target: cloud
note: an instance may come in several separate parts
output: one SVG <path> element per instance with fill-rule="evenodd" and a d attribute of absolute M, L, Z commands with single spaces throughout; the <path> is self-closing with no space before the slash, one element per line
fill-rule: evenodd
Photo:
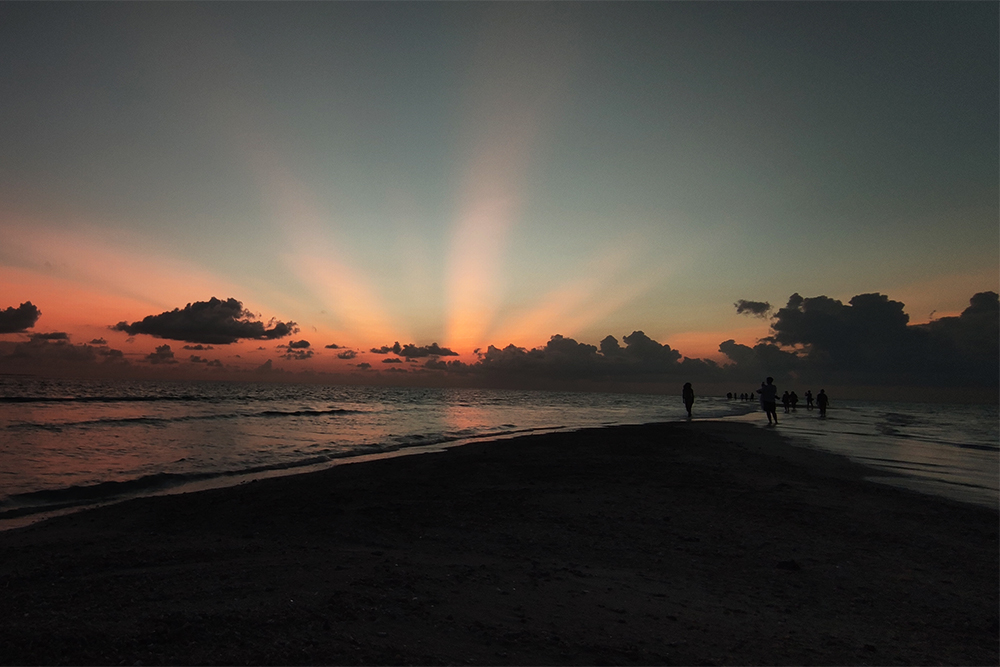
<path fill-rule="evenodd" d="M 310 342 L 305 340 L 298 341 L 290 341 L 287 346 L 278 346 L 281 347 L 286 347 L 291 350 L 292 349 L 306 349 L 310 347 Z"/>
<path fill-rule="evenodd" d="M 314 350 L 310 349 L 304 349 L 300 347 L 294 348 L 289 347 L 286 353 L 282 355 L 283 359 L 295 361 L 302 361 L 310 359 L 314 354 Z"/>
<path fill-rule="evenodd" d="M 912 370 L 914 357 L 923 354 L 915 348 L 922 346 L 914 331 L 909 327 L 903 304 L 878 293 L 856 295 L 847 305 L 839 301 L 825 296 L 805 298 L 796 293 L 790 297 L 787 305 L 776 312 L 772 322 L 772 334 L 765 340 L 783 346 L 801 348 L 801 356 L 817 369 L 824 369 L 841 375 L 849 372 L 866 376 L 894 375 Z"/>
<path fill-rule="evenodd" d="M 735 382 L 757 382 L 771 375 L 782 382 L 791 377 L 801 367 L 801 359 L 795 352 L 783 350 L 772 343 L 760 342 L 752 347 L 740 344 L 731 339 L 719 344 L 719 350 L 735 363 L 726 368 L 728 378 Z"/>
<path fill-rule="evenodd" d="M 41 374 L 46 375 L 85 374 L 98 369 L 119 368 L 129 366 L 120 350 L 83 344 L 73 345 L 65 338 L 52 339 L 43 336 L 33 338 L 27 342 L 14 343 L 0 342 L 0 372 Z"/>
<path fill-rule="evenodd" d="M 183 346 L 183 350 L 198 351 L 205 351 L 215 349 L 210 345 L 203 345 L 199 344 L 197 345 L 187 345 Z"/>
<path fill-rule="evenodd" d="M 51 341 L 57 341 L 61 340 L 65 341 L 69 341 L 69 335 L 64 332 L 54 332 L 50 333 L 35 333 L 30 336 L 32 341 L 40 340 Z"/>
<path fill-rule="evenodd" d="M 958 317 L 944 317 L 926 324 L 910 327 L 927 336 L 928 341 L 926 348 L 933 351 L 924 361 L 934 360 L 937 366 L 946 368 L 952 376 L 957 375 L 982 386 L 995 386 L 1000 383 L 997 370 L 1000 365 L 1000 299 L 996 292 L 982 292 L 974 295 L 970 300 L 970 305 Z"/>
<path fill-rule="evenodd" d="M 623 337 L 624 347 L 612 336 L 607 336 L 601 343 L 600 348 L 559 335 L 553 335 L 545 346 L 530 350 L 512 345 L 502 348 L 490 345 L 485 353 L 480 352 L 478 361 L 472 365 L 459 362 L 425 364 L 424 368 L 511 380 L 519 378 L 528 380 L 650 382 L 668 379 L 682 373 L 688 374 L 695 372 L 704 376 L 719 372 L 715 363 L 698 360 L 681 360 L 680 353 L 648 337 L 641 331 L 637 331 Z"/>
<path fill-rule="evenodd" d="M 357 364 L 357 367 L 362 370 L 368 370 L 372 368 L 371 364 L 367 362 L 364 362 Z"/>
<path fill-rule="evenodd" d="M 943 318 L 921 325 L 910 325 L 903 304 L 877 292 L 857 295 L 846 304 L 827 296 L 803 297 L 796 292 L 772 317 L 771 334 L 752 348 L 726 340 L 719 349 L 734 362 L 730 372 L 740 371 L 740 377 L 753 373 L 778 376 L 783 373 L 839 384 L 919 386 L 996 386 L 998 382 L 997 366 L 1000 361 L 999 307 L 997 292 L 981 292 L 972 297 L 970 305 L 960 316 Z"/>
<path fill-rule="evenodd" d="M 271 322 L 268 329 L 262 322 L 254 320 L 254 315 L 243 307 L 241 302 L 233 298 L 223 301 L 213 297 L 209 301 L 188 303 L 184 308 L 145 317 L 143 320 L 129 324 L 121 321 L 110 329 L 126 332 L 131 335 L 145 334 L 160 338 L 206 344 L 230 344 L 242 339 L 268 340 L 281 338 L 299 332 L 295 322 Z"/>
<path fill-rule="evenodd" d="M 349 360 L 353 359 L 357 357 L 357 352 L 353 350 L 344 350 L 336 355 L 338 359 Z"/>
<path fill-rule="evenodd" d="M 341 349 L 342 346 L 341 346 L 337 344 L 333 343 L 325 346 L 325 349 L 331 349 L 335 350 L 337 349 Z"/>
<path fill-rule="evenodd" d="M 119 376 L 131 366 L 121 350 L 108 348 L 105 339 L 95 339 L 86 344 L 71 344 L 69 333 L 63 332 L 32 333 L 27 342 L 10 342 L 0 341 L 0 373 L 26 374 L 53 377 L 84 377 Z"/>
<path fill-rule="evenodd" d="M 457 356 L 459 354 L 447 348 L 442 348 L 436 343 L 430 344 L 432 345 L 421 347 L 410 344 L 404 345 L 399 354 L 408 359 L 419 358 L 431 356 L 435 357 L 442 356 Z"/>
<path fill-rule="evenodd" d="M 398 341 L 391 346 L 383 346 L 379 348 L 373 348 L 369 351 L 376 354 L 388 354 L 390 353 L 410 359 L 416 358 L 446 356 L 457 356 L 459 354 L 447 348 L 440 347 L 436 342 L 426 346 L 417 346 L 413 344 L 408 344 L 401 346 Z"/>
<path fill-rule="evenodd" d="M 394 357 L 395 358 L 389 358 L 382 360 L 383 365 L 384 364 L 398 364 L 402 363 L 402 360 Z"/>
<path fill-rule="evenodd" d="M 601 383 L 670 383 L 679 380 L 707 383 L 753 383 L 754 388 L 764 377 L 772 376 L 782 383 L 858 386 L 943 387 L 997 387 L 1000 360 L 1000 301 L 995 291 L 976 294 L 960 316 L 942 318 L 926 324 L 912 326 L 902 304 L 878 293 L 857 295 L 846 304 L 825 296 L 805 298 L 793 293 L 786 306 L 773 313 L 770 335 L 749 346 L 726 339 L 718 348 L 731 362 L 721 366 L 709 360 L 683 358 L 679 352 L 637 330 L 619 340 L 610 334 L 596 346 L 555 334 L 543 347 L 528 349 L 512 345 L 477 350 L 478 361 L 471 363 L 430 359 L 421 366 L 423 372 L 465 376 L 506 386 L 597 386 Z M 766 311 L 766 303 L 744 307 L 747 313 Z"/>
<path fill-rule="evenodd" d="M 152 364 L 174 364 L 178 363 L 169 345 L 165 344 L 156 348 L 154 352 L 147 355 L 144 360 Z"/>
<path fill-rule="evenodd" d="M 772 308 L 769 302 L 759 302 L 740 299 L 734 305 L 738 314 L 743 314 L 766 319 L 770 313 Z"/>
<path fill-rule="evenodd" d="M 4 310 L 0 310 L 0 334 L 11 333 L 20 333 L 34 326 L 41 314 L 38 308 L 29 301 L 21 304 L 17 308 L 9 307 Z"/>

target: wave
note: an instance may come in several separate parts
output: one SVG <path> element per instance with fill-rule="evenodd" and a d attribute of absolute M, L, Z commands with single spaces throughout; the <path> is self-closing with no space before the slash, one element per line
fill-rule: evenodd
<path fill-rule="evenodd" d="M 231 396 L 224 398 L 190 394 L 192 395 L 138 396 L 79 396 L 75 397 L 65 396 L 0 396 L 0 404 L 7 403 L 109 403 L 132 402 L 218 402 L 222 400 L 233 400 Z"/>
<path fill-rule="evenodd" d="M 145 496 L 209 480 L 248 476 L 256 474 L 314 466 L 340 459 L 374 453 L 369 451 L 334 452 L 284 463 L 259 466 L 236 470 L 190 473 L 158 473 L 128 480 L 102 482 L 90 485 L 80 485 L 15 494 L 0 502 L 0 521 L 27 515 L 124 500 L 128 498 Z"/>
<path fill-rule="evenodd" d="M 278 410 L 266 410 L 258 412 L 218 413 L 199 415 L 183 415 L 172 417 L 154 417 L 150 416 L 128 417 L 108 417 L 90 420 L 56 423 L 16 422 L 6 427 L 11 430 L 45 430 L 59 432 L 66 428 L 84 428 L 94 426 L 122 426 L 139 424 L 144 425 L 162 425 L 194 421 L 205 421 L 241 419 L 294 417 L 314 417 L 349 414 L 358 414 L 364 411 L 337 408 L 323 410 L 311 410 L 307 409 L 286 411 Z"/>

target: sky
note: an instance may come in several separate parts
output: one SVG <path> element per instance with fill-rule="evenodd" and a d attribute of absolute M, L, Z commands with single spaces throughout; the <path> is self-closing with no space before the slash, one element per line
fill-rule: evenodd
<path fill-rule="evenodd" d="M 791 379 L 854 385 L 997 385 L 995 295 L 1000 285 L 1000 137 L 1000 26 L 997 3 L 677 3 L 153 3 L 0 3 L 0 340 L 0 373 L 214 377 L 315 376 L 345 380 L 474 384 L 485 377 L 559 379 L 563 386 L 670 381 L 683 375 L 708 383 L 745 382 L 769 371 Z M 878 378 L 861 361 L 887 345 L 886 337 L 921 339 Z M 817 333 L 794 332 L 794 323 L 822 313 L 835 318 L 819 328 L 858 347 L 849 353 Z M 788 361 L 792 365 L 748 360 L 746 349 Z M 607 336 L 633 360 L 623 371 Z M 583 364 L 555 363 L 561 349 Z"/>

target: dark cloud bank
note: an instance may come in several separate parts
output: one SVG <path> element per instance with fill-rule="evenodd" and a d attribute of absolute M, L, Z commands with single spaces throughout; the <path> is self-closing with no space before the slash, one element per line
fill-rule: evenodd
<path fill-rule="evenodd" d="M 66 376 L 120 375 L 130 367 L 121 350 L 111 348 L 105 344 L 72 344 L 68 334 L 61 332 L 32 334 L 27 342 L 0 341 L 0 373 L 53 375 Z"/>
<path fill-rule="evenodd" d="M 299 332 L 296 323 L 273 321 L 267 325 L 257 320 L 253 313 L 243 308 L 243 303 L 231 297 L 225 301 L 212 297 L 209 301 L 188 303 L 184 308 L 148 316 L 140 321 L 131 323 L 121 322 L 110 328 L 133 335 L 145 334 L 160 338 L 199 344 L 230 344 L 242 339 L 265 340 L 279 339 Z"/>
<path fill-rule="evenodd" d="M 718 348 L 730 361 L 721 365 L 709 360 L 691 359 L 637 331 L 619 340 L 609 335 L 596 347 L 557 334 L 543 347 L 529 350 L 510 345 L 502 349 L 491 346 L 473 364 L 432 359 L 423 364 L 426 370 L 484 378 L 503 385 L 527 382 L 646 384 L 686 381 L 731 385 L 737 390 L 756 387 L 765 376 L 772 376 L 785 385 L 871 386 L 997 388 L 1000 370 L 1000 309 L 996 292 L 977 293 L 961 316 L 941 318 L 926 324 L 910 325 L 902 304 L 880 294 L 857 295 L 846 304 L 825 296 L 804 298 L 796 294 L 771 316 L 771 334 L 751 347 L 727 339 Z M 734 304 L 738 312 L 760 317 L 771 311 L 770 304 L 743 300 Z"/>
<path fill-rule="evenodd" d="M 880 294 L 859 294 L 846 303 L 824 296 L 806 298 L 794 293 L 785 306 L 774 311 L 767 302 L 737 301 L 737 312 L 770 318 L 770 334 L 750 347 L 728 339 L 718 346 L 728 362 L 684 358 L 681 353 L 636 331 L 619 339 L 609 335 L 595 346 L 556 334 L 540 348 L 488 347 L 473 364 L 447 358 L 458 354 L 436 343 L 426 346 L 397 343 L 369 351 L 386 357 L 380 370 L 404 381 L 483 386 L 667 391 L 686 381 L 738 391 L 753 389 L 767 375 L 788 387 L 915 387 L 928 389 L 944 400 L 952 388 L 969 388 L 995 395 L 1000 381 L 1000 302 L 995 291 L 976 294 L 961 315 L 912 326 L 902 304 Z M 178 361 L 167 344 L 129 365 L 121 351 L 110 348 L 102 338 L 75 346 L 64 332 L 31 333 L 26 341 L 0 341 L 0 372 L 85 374 L 86 369 L 178 368 Z M 297 331 L 293 322 L 264 325 L 243 309 L 239 301 L 214 299 L 113 328 L 133 335 L 141 333 L 193 343 L 186 350 L 211 349 L 202 345 L 229 344 L 240 338 L 263 339 L 284 337 Z M 39 310 L 29 303 L 0 312 L 6 333 L 23 333 L 38 320 Z M 313 356 L 313 347 L 303 339 L 279 346 L 285 360 L 306 361 Z M 186 366 L 222 366 L 191 355 Z M 299 376 L 273 367 L 269 362 L 257 372 Z M 378 376 L 369 362 L 354 365 L 367 376 Z M 351 361 L 359 355 L 352 350 L 342 350 L 336 357 Z"/>

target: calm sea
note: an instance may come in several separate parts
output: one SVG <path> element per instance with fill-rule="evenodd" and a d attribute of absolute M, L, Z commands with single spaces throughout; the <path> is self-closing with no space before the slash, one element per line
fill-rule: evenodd
<path fill-rule="evenodd" d="M 56 511 L 69 511 L 126 497 L 233 484 L 247 479 L 324 467 L 343 459 L 419 452 L 465 442 L 555 430 L 681 420 L 685 417 L 679 396 L 489 390 L 350 387 L 295 384 L 63 381 L 0 377 L 0 528 L 14 526 Z M 998 423 L 996 406 L 940 406 L 847 402 L 834 404 L 825 420 L 802 409 L 782 421 L 781 431 L 801 437 L 805 444 L 843 453 L 879 469 L 902 473 L 902 482 L 922 490 L 996 507 L 998 491 Z M 755 403 L 698 397 L 696 417 L 762 421 Z"/>

